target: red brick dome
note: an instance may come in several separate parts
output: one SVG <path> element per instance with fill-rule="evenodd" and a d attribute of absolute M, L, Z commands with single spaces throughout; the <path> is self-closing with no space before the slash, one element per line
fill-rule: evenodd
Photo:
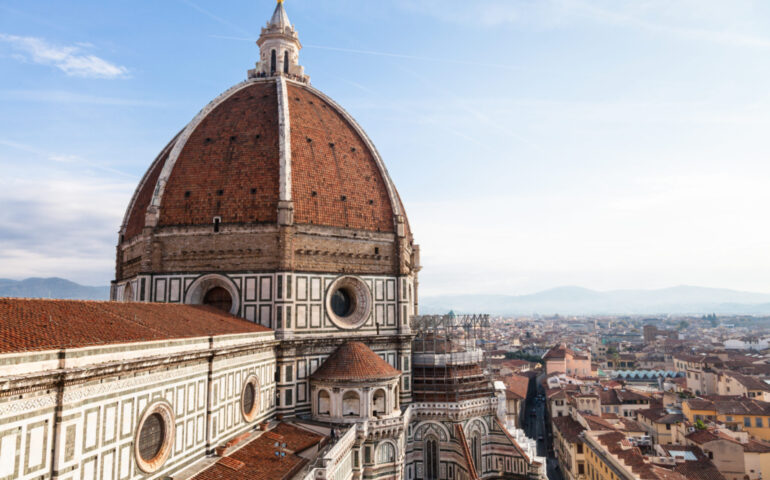
<path fill-rule="evenodd" d="M 124 218 L 121 234 L 124 241 L 140 235 L 145 227 L 170 227 L 210 225 L 216 221 L 226 224 L 251 224 L 290 223 L 345 228 L 378 232 L 396 232 L 400 220 L 406 222 L 399 197 L 375 148 L 359 125 L 340 107 L 325 95 L 308 85 L 281 77 L 253 78 L 232 88 L 214 100 L 166 146 L 148 170 L 136 191 Z"/>

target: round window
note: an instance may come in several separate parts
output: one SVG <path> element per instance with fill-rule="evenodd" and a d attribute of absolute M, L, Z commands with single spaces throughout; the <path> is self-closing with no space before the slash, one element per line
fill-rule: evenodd
<path fill-rule="evenodd" d="M 241 396 L 241 408 L 244 419 L 248 422 L 253 421 L 257 416 L 259 412 L 258 403 L 259 403 L 258 392 L 258 385 L 257 376 L 252 375 L 245 381 Z"/>
<path fill-rule="evenodd" d="M 139 452 L 140 456 L 144 461 L 149 462 L 153 461 L 158 455 L 162 447 L 164 441 L 165 433 L 164 425 L 162 416 L 158 413 L 152 413 L 145 421 L 141 429 L 139 437 Z"/>
<path fill-rule="evenodd" d="M 326 309 L 330 319 L 340 328 L 347 329 L 359 328 L 368 320 L 372 307 L 371 293 L 366 283 L 357 277 L 345 276 L 337 279 L 330 285 L 326 293 Z"/>
<path fill-rule="evenodd" d="M 353 311 L 354 303 L 350 293 L 346 289 L 341 288 L 332 293 L 331 303 L 331 307 L 334 314 L 342 318 L 348 317 Z"/>
<path fill-rule="evenodd" d="M 253 410 L 255 402 L 255 390 L 253 384 L 247 384 L 244 391 L 243 400 L 243 407 L 245 412 L 250 412 Z"/>
<path fill-rule="evenodd" d="M 144 473 L 154 473 L 164 464 L 170 453 L 173 442 L 173 412 L 171 406 L 163 400 L 148 407 L 145 411 L 140 420 L 135 439 L 135 456 L 137 464 Z"/>

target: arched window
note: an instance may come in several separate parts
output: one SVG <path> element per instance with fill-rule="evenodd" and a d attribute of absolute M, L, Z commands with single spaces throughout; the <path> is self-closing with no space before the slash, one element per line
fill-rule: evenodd
<path fill-rule="evenodd" d="M 382 443 L 377 450 L 376 459 L 376 463 L 378 464 L 395 463 L 395 449 L 393 445 L 389 443 Z"/>
<path fill-rule="evenodd" d="M 288 74 L 289 72 L 289 53 L 290 52 L 286 51 L 284 53 L 284 62 L 283 69 L 284 73 Z"/>
<path fill-rule="evenodd" d="M 319 415 L 329 415 L 330 411 L 330 397 L 329 393 L 325 390 L 320 390 L 318 397 L 318 404 L 317 411 Z"/>
<path fill-rule="evenodd" d="M 372 403 L 372 415 L 383 414 L 387 413 L 386 406 L 386 399 L 385 390 L 380 389 L 374 392 Z"/>
<path fill-rule="evenodd" d="M 473 456 L 474 465 L 477 473 L 480 475 L 482 471 L 481 464 L 482 457 L 481 450 L 481 437 L 479 433 L 475 432 L 471 438 L 471 452 Z"/>
<path fill-rule="evenodd" d="M 425 480 L 439 480 L 439 457 L 438 439 L 430 435 L 426 440 L 424 448 L 425 478 Z"/>
<path fill-rule="evenodd" d="M 203 299 L 203 305 L 208 305 L 223 311 L 228 312 L 232 309 L 232 297 L 228 291 L 222 287 L 217 286 L 207 291 Z"/>
<path fill-rule="evenodd" d="M 343 400 L 342 404 L 343 410 L 343 416 L 360 416 L 360 398 L 357 392 L 351 391 L 347 391 L 343 396 Z"/>
<path fill-rule="evenodd" d="M 276 66 L 277 60 L 276 51 L 272 49 L 271 56 L 271 75 L 274 75 L 276 71 Z"/>

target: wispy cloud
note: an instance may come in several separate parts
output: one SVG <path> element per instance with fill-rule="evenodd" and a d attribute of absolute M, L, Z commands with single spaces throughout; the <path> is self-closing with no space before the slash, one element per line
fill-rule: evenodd
<path fill-rule="evenodd" d="M 183 3 L 187 5 L 193 9 L 215 21 L 236 31 L 247 36 L 253 35 L 253 32 L 250 32 L 243 28 L 213 13 L 201 7 L 195 3 L 189 0 L 179 0 Z"/>
<path fill-rule="evenodd" d="M 0 42 L 8 45 L 14 52 L 13 57 L 24 61 L 57 68 L 69 76 L 88 78 L 99 78 L 110 79 L 124 77 L 129 73 L 127 68 L 113 63 L 87 52 L 92 46 L 87 44 L 65 45 L 56 45 L 37 37 L 25 37 L 0 33 Z"/>
<path fill-rule="evenodd" d="M 88 167 L 97 170 L 136 180 L 138 180 L 136 176 L 122 171 L 105 166 L 101 163 L 93 162 L 84 159 L 76 155 L 56 153 L 48 152 L 39 148 L 6 139 L 0 138 L 0 147 L 7 147 L 11 149 L 30 154 L 42 159 L 59 164 L 68 164 L 83 167 Z M 0 166 L 2 163 L 4 157 L 0 156 Z M 2 152 L 2 148 L 0 148 L 0 153 Z"/>
<path fill-rule="evenodd" d="M 13 149 L 4 153 L 0 147 L 0 166 L 7 175 L 0 176 L 0 203 L 3 207 L 0 215 L 0 277 L 23 278 L 30 276 L 60 276 L 87 283 L 105 283 L 110 279 L 114 245 L 123 212 L 136 183 L 135 177 L 130 178 L 108 168 L 98 168 L 71 155 L 51 153 L 38 148 L 11 141 L 0 140 L 0 146 Z M 46 156 L 47 162 L 36 161 L 41 156 Z"/>

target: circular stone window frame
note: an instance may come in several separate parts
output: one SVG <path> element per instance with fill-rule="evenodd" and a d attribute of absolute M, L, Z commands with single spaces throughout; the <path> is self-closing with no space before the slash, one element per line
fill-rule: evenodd
<path fill-rule="evenodd" d="M 212 289 L 216 287 L 220 287 L 225 289 L 230 294 L 232 303 L 229 313 L 236 316 L 240 313 L 240 297 L 238 289 L 234 283 L 229 277 L 218 274 L 208 274 L 197 278 L 192 283 L 188 288 L 185 297 L 185 304 L 198 305 L 202 305 L 206 294 Z"/>
<path fill-rule="evenodd" d="M 140 418 L 136 430 L 134 437 L 134 457 L 138 467 L 143 472 L 149 474 L 157 472 L 168 459 L 172 450 L 174 444 L 175 424 L 175 419 L 172 406 L 164 400 L 160 400 L 148 406 Z M 146 420 L 153 414 L 158 414 L 162 417 L 164 432 L 164 439 L 160 449 L 156 455 L 152 460 L 148 461 L 142 458 L 140 451 L 140 436 Z"/>
<path fill-rule="evenodd" d="M 339 328 L 345 330 L 354 330 L 360 328 L 369 318 L 371 314 L 373 304 L 371 291 L 368 285 L 359 277 L 346 275 L 338 278 L 330 284 L 326 291 L 325 305 L 327 314 L 333 323 Z M 332 304 L 332 298 L 335 292 L 340 289 L 344 289 L 350 298 L 353 305 L 351 313 L 343 317 L 339 316 L 333 311 Z"/>
<path fill-rule="evenodd" d="M 253 373 L 244 381 L 240 397 L 240 409 L 243 417 L 246 422 L 249 423 L 253 422 L 259 415 L 261 410 L 261 397 L 258 378 Z M 254 389 L 254 405 L 251 412 L 246 412 L 244 409 L 244 394 L 248 385 L 252 385 Z"/>

